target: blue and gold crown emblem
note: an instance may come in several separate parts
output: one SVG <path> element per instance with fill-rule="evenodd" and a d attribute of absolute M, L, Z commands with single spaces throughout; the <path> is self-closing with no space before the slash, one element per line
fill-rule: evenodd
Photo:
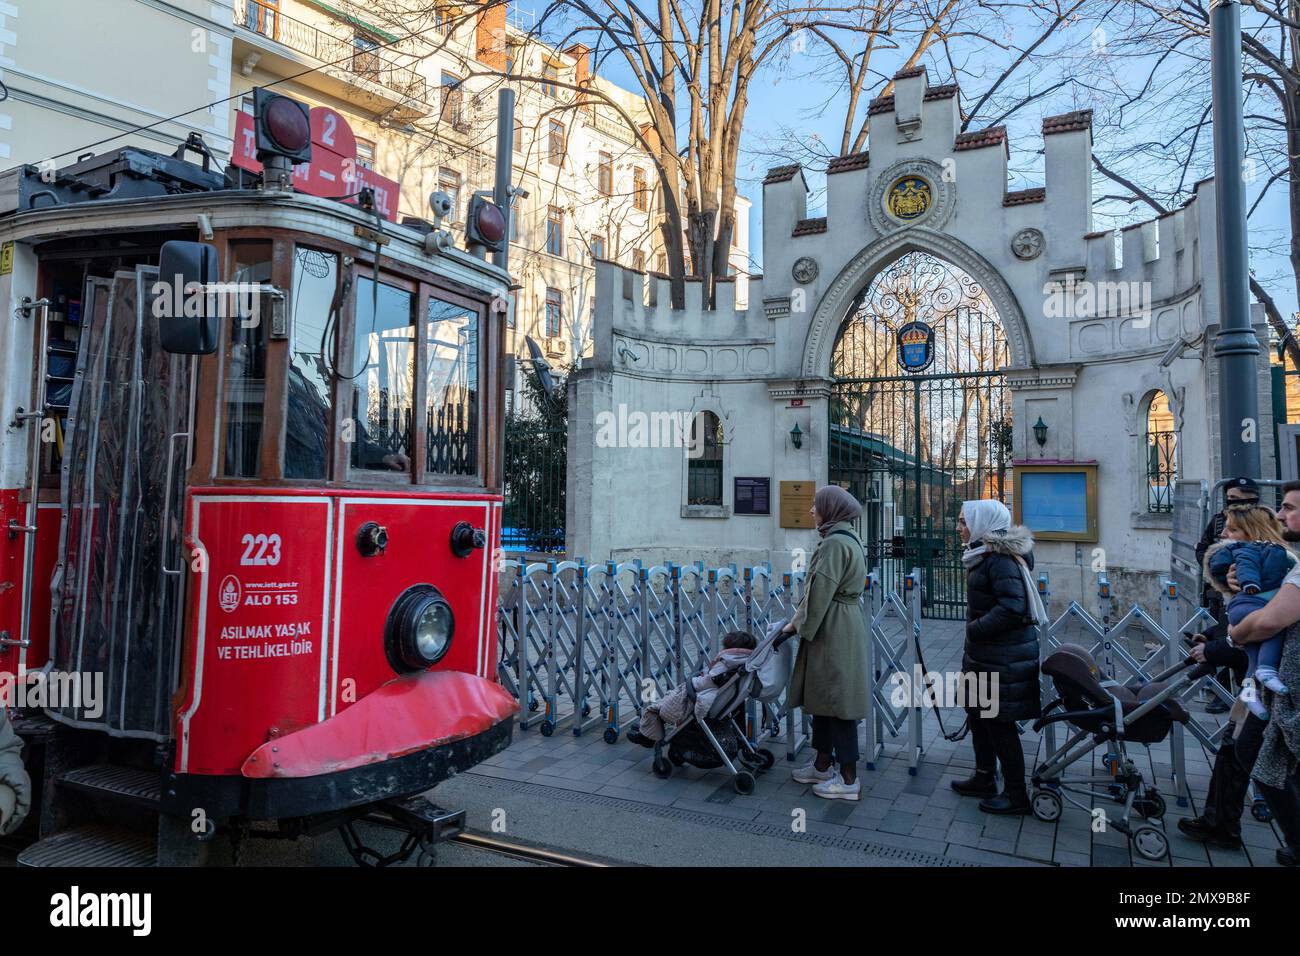
<path fill-rule="evenodd" d="M 903 346 L 921 346 L 925 345 L 928 339 L 928 334 L 923 328 L 912 327 L 902 333 L 901 338 Z"/>

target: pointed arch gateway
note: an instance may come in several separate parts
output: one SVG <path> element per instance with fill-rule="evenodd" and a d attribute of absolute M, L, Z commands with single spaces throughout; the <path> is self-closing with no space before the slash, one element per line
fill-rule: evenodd
<path fill-rule="evenodd" d="M 916 241 L 915 235 L 891 248 L 892 258 L 874 262 L 868 249 L 858 259 L 868 265 L 825 342 L 809 343 L 827 354 L 824 374 L 830 379 L 828 480 L 846 485 L 863 504 L 862 536 L 868 551 L 868 566 L 880 569 L 887 587 L 902 587 L 902 578 L 913 566 L 923 568 L 923 607 L 928 616 L 960 619 L 965 613 L 965 578 L 957 520 L 963 500 L 988 497 L 1009 502 L 1012 486 L 1012 404 L 1003 373 L 1027 353 L 1028 337 L 1012 334 L 995 299 L 1016 305 L 991 269 L 979 268 L 981 276 Z"/>

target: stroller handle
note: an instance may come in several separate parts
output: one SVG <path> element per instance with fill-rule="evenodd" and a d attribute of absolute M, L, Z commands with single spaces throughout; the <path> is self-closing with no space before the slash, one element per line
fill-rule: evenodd
<path fill-rule="evenodd" d="M 778 649 L 786 642 L 797 635 L 797 631 L 786 632 L 782 631 L 773 641 L 773 650 Z"/>

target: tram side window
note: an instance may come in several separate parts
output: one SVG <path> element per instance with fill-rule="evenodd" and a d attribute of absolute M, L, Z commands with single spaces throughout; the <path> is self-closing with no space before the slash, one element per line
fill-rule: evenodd
<path fill-rule="evenodd" d="M 427 418 L 426 423 L 426 473 L 432 475 L 474 475 L 477 471 L 478 362 L 478 324 L 476 311 L 431 296 L 428 301 L 427 322 L 428 367 L 426 373 Z"/>
<path fill-rule="evenodd" d="M 257 477 L 260 471 L 266 376 L 267 323 L 259 322 L 251 323 L 235 314 L 230 319 L 228 372 L 225 387 L 225 474 L 234 477 Z M 270 242 L 232 243 L 234 270 L 231 280 L 235 283 L 271 283 L 272 246 Z"/>
<path fill-rule="evenodd" d="M 354 354 L 352 368 L 343 371 L 353 376 L 351 408 L 352 428 L 344 432 L 351 441 L 350 463 L 353 469 L 380 471 L 409 471 L 412 445 L 416 338 L 414 294 L 383 282 L 378 284 L 376 309 L 374 280 L 362 276 L 356 283 Z"/>
<path fill-rule="evenodd" d="M 331 367 L 334 361 L 332 328 L 337 329 L 337 317 L 331 320 L 338 283 L 338 257 L 334 254 L 299 246 L 295 252 L 291 308 L 292 346 L 289 365 L 288 406 L 285 434 L 285 478 L 324 479 L 329 475 L 330 444 Z"/>

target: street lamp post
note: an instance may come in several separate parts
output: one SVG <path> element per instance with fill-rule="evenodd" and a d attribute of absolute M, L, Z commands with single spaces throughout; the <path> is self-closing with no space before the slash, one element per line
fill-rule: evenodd
<path fill-rule="evenodd" d="M 1245 190 L 1242 171 L 1244 155 L 1240 5 L 1239 0 L 1214 0 L 1210 11 L 1214 150 L 1216 195 L 1216 226 L 1219 266 L 1219 327 L 1213 352 L 1219 363 L 1220 435 L 1223 474 L 1261 477 L 1257 358 L 1260 348 L 1250 322 Z"/>

